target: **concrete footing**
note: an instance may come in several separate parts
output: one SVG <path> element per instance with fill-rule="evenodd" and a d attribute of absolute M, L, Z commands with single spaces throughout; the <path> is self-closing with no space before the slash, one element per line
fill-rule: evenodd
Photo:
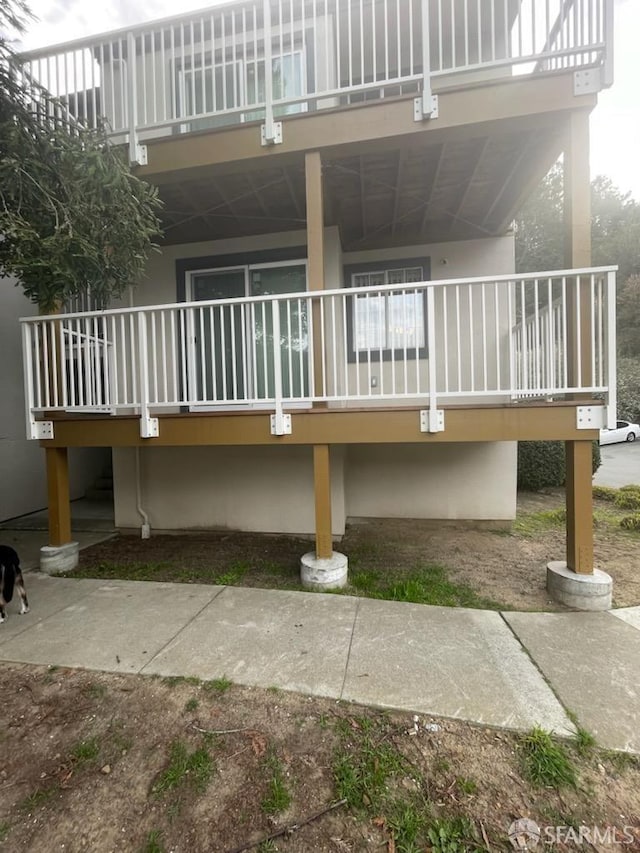
<path fill-rule="evenodd" d="M 43 546 L 40 550 L 40 570 L 44 573 L 50 575 L 57 575 L 72 570 L 78 565 L 79 557 L 79 543 L 74 541 L 60 546 Z"/>
<path fill-rule="evenodd" d="M 594 570 L 593 574 L 580 574 L 568 569 L 566 561 L 554 561 L 547 564 L 547 589 L 553 599 L 558 602 L 575 609 L 585 611 L 603 611 L 611 609 L 612 599 L 612 577 L 600 570 Z"/>
<path fill-rule="evenodd" d="M 318 591 L 335 589 L 344 587 L 347 583 L 348 558 L 341 553 L 333 551 L 331 558 L 317 558 L 315 552 L 310 552 L 301 557 L 301 581 L 304 588 Z"/>

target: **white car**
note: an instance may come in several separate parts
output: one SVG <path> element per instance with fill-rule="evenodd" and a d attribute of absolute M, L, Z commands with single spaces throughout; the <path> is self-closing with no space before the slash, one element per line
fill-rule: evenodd
<path fill-rule="evenodd" d="M 627 441 L 632 442 L 640 437 L 640 425 L 619 419 L 615 429 L 604 429 L 600 430 L 599 445 L 604 445 Z"/>

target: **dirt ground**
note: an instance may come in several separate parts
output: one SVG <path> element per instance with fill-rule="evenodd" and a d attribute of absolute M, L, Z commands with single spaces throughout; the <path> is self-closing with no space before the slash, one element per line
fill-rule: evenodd
<path fill-rule="evenodd" d="M 527 781 L 522 764 L 523 746 L 516 735 L 453 721 L 376 711 L 328 700 L 230 685 L 2 664 L 0 849 L 13 852 L 140 851 L 144 853 L 204 853 L 253 849 L 263 853 L 346 853 L 360 851 L 459 853 L 511 849 L 506 835 L 513 820 L 527 816 L 543 827 L 564 827 L 564 836 L 582 826 L 595 827 L 626 844 L 588 845 L 580 849 L 640 851 L 640 760 L 593 750 L 581 757 L 572 746 L 568 749 L 578 777 L 576 787 L 535 787 Z M 300 827 L 267 842 L 268 836 L 294 824 Z M 551 849 L 568 851 L 581 845 L 558 843 Z"/>
<path fill-rule="evenodd" d="M 469 586 L 479 598 L 489 600 L 491 606 L 522 610 L 555 610 L 563 608 L 550 600 L 546 591 L 546 563 L 565 556 L 564 520 L 556 514 L 564 505 L 564 496 L 557 492 L 548 494 L 521 494 L 517 519 L 512 529 L 473 529 L 434 522 L 400 519 L 371 520 L 351 523 L 337 548 L 349 557 L 349 572 L 354 584 L 366 573 L 389 585 L 421 566 L 436 565 L 444 567 L 451 582 Z M 281 588 L 299 588 L 299 557 L 312 547 L 309 539 L 220 531 L 179 536 L 155 535 L 144 541 L 136 536 L 122 536 L 81 552 L 80 570 L 73 575 L 183 581 Z M 619 521 L 626 513 L 603 501 L 595 501 L 595 566 L 613 575 L 614 607 L 640 605 L 640 532 L 620 529 Z M 346 590 L 354 594 L 366 594 L 365 582 Z"/>

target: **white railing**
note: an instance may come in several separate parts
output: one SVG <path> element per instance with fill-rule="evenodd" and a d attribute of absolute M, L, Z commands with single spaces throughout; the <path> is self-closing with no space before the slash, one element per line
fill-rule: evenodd
<path fill-rule="evenodd" d="M 430 96 L 432 85 L 482 72 L 482 78 L 598 65 L 610 69 L 613 0 L 292 0 L 246 0 L 24 54 L 25 75 L 60 99 L 76 119 L 93 126 L 102 118 L 115 136 L 129 136 L 129 144 L 159 135 L 256 120 L 265 121 L 267 141 L 271 141 L 274 117 L 411 92 Z"/>
<path fill-rule="evenodd" d="M 144 425 L 157 413 L 198 409 L 258 408 L 272 410 L 278 418 L 284 410 L 320 402 L 336 405 L 389 405 L 413 402 L 428 405 L 433 412 L 441 403 L 509 402 L 522 398 L 560 398 L 574 394 L 603 395 L 615 421 L 615 271 L 611 267 L 538 274 L 424 282 L 196 302 L 22 319 L 27 417 L 30 438 L 38 435 L 36 420 L 54 412 L 139 414 Z"/>

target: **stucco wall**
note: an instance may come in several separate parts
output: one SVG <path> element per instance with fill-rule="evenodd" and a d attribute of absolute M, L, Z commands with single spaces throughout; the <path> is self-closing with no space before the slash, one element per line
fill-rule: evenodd
<path fill-rule="evenodd" d="M 141 493 L 143 506 L 154 529 L 229 527 L 233 529 L 310 534 L 314 531 L 313 476 L 311 448 L 232 447 L 224 448 L 143 448 L 141 452 Z M 354 446 L 332 449 L 333 533 L 340 536 L 347 516 L 404 516 L 420 518 L 483 519 L 506 519 L 514 516 L 516 486 L 515 443 L 425 446 Z M 337 228 L 325 231 L 325 274 L 327 288 L 343 285 L 343 264 L 430 256 L 432 280 L 506 273 L 513 271 L 513 238 L 413 246 L 400 249 L 342 254 Z M 169 247 L 150 261 L 147 278 L 134 293 L 135 305 L 165 304 L 176 300 L 175 260 L 305 245 L 304 231 L 251 238 L 198 243 Z M 135 459 L 133 449 L 114 449 L 116 524 L 125 528 L 138 527 L 142 521 L 136 509 Z"/>
<path fill-rule="evenodd" d="M 346 460 L 345 481 L 346 516 L 361 517 L 398 517 L 443 519 L 506 520 L 514 517 L 516 486 L 516 443 L 512 442 L 424 445 L 362 445 L 349 447 Z"/>
<path fill-rule="evenodd" d="M 212 447 L 208 448 L 142 448 L 140 452 L 141 506 L 148 514 L 151 527 L 157 529 L 229 528 L 233 529 L 310 535 L 314 533 L 313 472 L 312 451 L 310 447 Z M 135 468 L 135 449 L 114 449 L 114 471 L 116 526 L 123 528 L 139 527 L 142 521 L 136 509 Z M 331 454 L 333 533 L 339 535 L 343 532 L 345 521 L 343 471 L 344 455 L 341 447 L 334 447 Z"/>
<path fill-rule="evenodd" d="M 47 504 L 46 489 L 45 455 L 37 441 L 27 441 L 26 434 L 21 339 L 18 318 L 37 314 L 37 308 L 28 301 L 10 279 L 1 279 L 0 284 L 0 395 L 3 404 L 0 413 L 0 469 L 2 480 L 0 492 L 0 520 L 5 520 L 44 508 Z M 82 496 L 108 463 L 109 450 L 75 449 L 70 452 L 70 489 L 72 499 Z"/>

